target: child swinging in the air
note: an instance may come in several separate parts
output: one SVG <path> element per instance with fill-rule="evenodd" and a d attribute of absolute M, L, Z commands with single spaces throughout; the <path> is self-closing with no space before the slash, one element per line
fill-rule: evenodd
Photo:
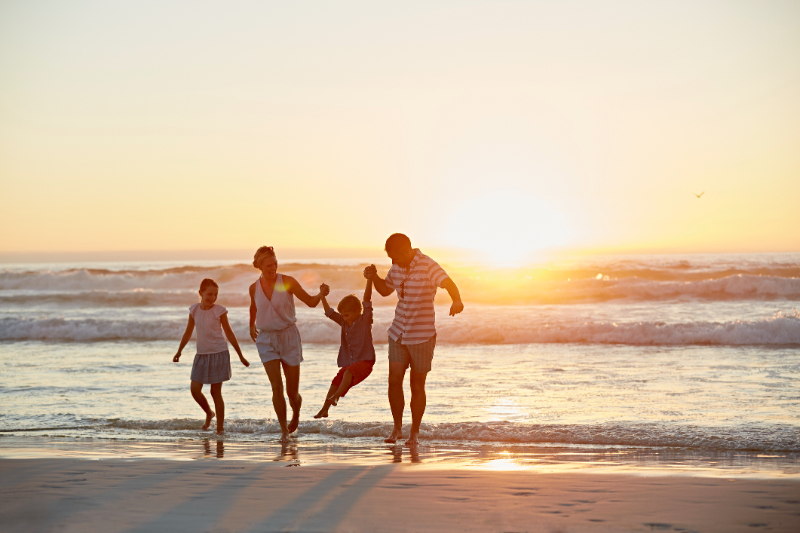
<path fill-rule="evenodd" d="M 363 300 L 363 314 L 361 303 L 355 295 L 349 295 L 343 298 L 337 306 L 338 312 L 334 311 L 329 305 L 325 297 L 321 299 L 327 316 L 341 326 L 341 342 L 337 362 L 340 369 L 332 381 L 323 406 L 313 418 L 324 418 L 329 416 L 328 411 L 331 406 L 336 406 L 339 398 L 344 396 L 350 388 L 361 382 L 369 376 L 375 363 L 375 353 L 373 345 L 371 328 L 373 321 L 373 312 L 371 300 L 372 281 L 368 279 Z"/>

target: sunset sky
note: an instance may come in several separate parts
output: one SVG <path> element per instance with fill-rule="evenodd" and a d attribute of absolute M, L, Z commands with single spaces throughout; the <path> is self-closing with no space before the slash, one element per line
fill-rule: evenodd
<path fill-rule="evenodd" d="M 490 253 L 552 249 L 637 252 L 800 251 L 800 1 L 454 2 L 61 2 L 4 0 L 0 10 L 0 252 L 62 251 L 250 249 L 262 244 L 296 248 L 380 248 L 390 232 L 403 231 L 420 246 L 474 248 Z"/>

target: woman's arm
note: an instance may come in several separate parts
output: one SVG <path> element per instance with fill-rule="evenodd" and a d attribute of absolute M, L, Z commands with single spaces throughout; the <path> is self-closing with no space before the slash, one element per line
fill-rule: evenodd
<path fill-rule="evenodd" d="M 249 330 L 251 339 L 255 342 L 257 338 L 258 334 L 255 324 L 257 313 L 257 307 L 255 301 L 255 295 L 256 285 L 254 282 L 249 288 L 250 302 L 250 306 L 249 311 L 250 315 Z"/>
<path fill-rule="evenodd" d="M 178 362 L 182 354 L 182 351 L 191 338 L 192 333 L 194 328 L 195 322 L 191 313 L 189 316 L 187 325 L 176 354 L 173 358 L 173 362 Z"/>
<path fill-rule="evenodd" d="M 220 321 L 224 332 L 228 340 L 234 348 L 238 355 L 242 364 L 247 367 L 249 366 L 249 362 L 244 358 L 240 348 L 236 337 L 230 326 L 227 313 L 225 313 L 220 316 Z"/>
<path fill-rule="evenodd" d="M 313 308 L 317 306 L 320 302 L 322 295 L 321 293 L 314 296 L 309 295 L 302 287 L 297 280 L 290 276 L 283 275 L 287 291 L 291 294 L 295 296 L 309 307 Z"/>

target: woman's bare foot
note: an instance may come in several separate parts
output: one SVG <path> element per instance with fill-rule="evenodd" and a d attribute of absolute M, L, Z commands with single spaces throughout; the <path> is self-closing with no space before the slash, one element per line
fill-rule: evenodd
<path fill-rule="evenodd" d="M 402 438 L 402 430 L 401 428 L 397 428 L 395 427 L 392 431 L 389 437 L 385 439 L 384 440 L 385 443 L 392 443 L 392 444 L 397 442 L 397 440 Z"/>
<path fill-rule="evenodd" d="M 418 433 L 411 433 L 409 439 L 405 442 L 405 446 L 416 446 L 419 444 L 418 437 Z"/>
<path fill-rule="evenodd" d="M 210 426 L 211 422 L 215 415 L 215 412 L 211 411 L 209 411 L 206 416 L 205 424 L 201 427 L 203 431 L 207 430 Z"/>
<path fill-rule="evenodd" d="M 293 406 L 293 415 L 291 420 L 288 426 L 288 432 L 292 433 L 298 429 L 299 423 L 300 409 L 302 405 L 302 396 L 298 395 L 298 402 L 295 410 Z"/>
<path fill-rule="evenodd" d="M 221 436 L 225 435 L 225 431 L 224 428 L 222 429 L 217 429 L 216 434 L 220 436 Z"/>
<path fill-rule="evenodd" d="M 289 433 L 287 432 L 282 432 L 279 442 L 282 444 L 284 444 L 288 443 L 289 437 Z"/>
<path fill-rule="evenodd" d="M 313 418 L 317 419 L 322 418 L 326 418 L 329 416 L 328 409 L 327 407 L 323 407 Z"/>

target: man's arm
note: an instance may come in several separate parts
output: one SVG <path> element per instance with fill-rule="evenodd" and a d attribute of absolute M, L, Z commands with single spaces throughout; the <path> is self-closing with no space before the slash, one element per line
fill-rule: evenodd
<path fill-rule="evenodd" d="M 375 265 L 370 265 L 364 269 L 364 277 L 372 282 L 376 291 L 382 296 L 389 296 L 394 290 L 386 284 L 384 279 L 379 277 L 377 273 L 377 269 Z"/>
<path fill-rule="evenodd" d="M 452 303 L 449 315 L 454 316 L 464 310 L 464 306 L 461 300 L 460 293 L 457 287 L 450 277 L 441 282 L 441 287 L 445 289 L 451 297 Z"/>

